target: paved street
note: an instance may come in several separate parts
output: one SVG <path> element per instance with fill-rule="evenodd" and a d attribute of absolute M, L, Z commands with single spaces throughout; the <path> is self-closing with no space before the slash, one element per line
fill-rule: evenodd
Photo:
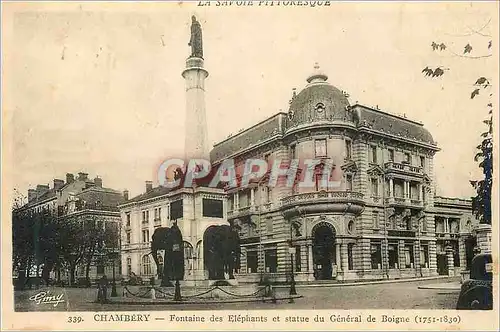
<path fill-rule="evenodd" d="M 418 286 L 442 284 L 448 282 L 457 284 L 456 280 L 428 280 L 422 281 L 335 287 L 298 287 L 297 292 L 304 297 L 291 302 L 279 300 L 277 304 L 260 302 L 244 303 L 232 303 L 149 305 L 107 304 L 103 305 L 92 303 L 96 296 L 96 289 L 72 288 L 49 288 L 49 295 L 64 294 L 64 302 L 56 306 L 42 303 L 38 304 L 28 298 L 48 288 L 43 288 L 36 290 L 17 292 L 15 296 L 16 304 L 16 311 L 108 311 L 123 310 L 127 311 L 142 310 L 211 310 L 218 309 L 225 310 L 272 309 L 454 309 L 459 291 L 450 287 L 446 289 L 419 289 Z M 288 294 L 289 288 L 280 288 L 276 290 L 278 296 Z M 121 294 L 123 290 L 119 288 L 117 293 Z"/>

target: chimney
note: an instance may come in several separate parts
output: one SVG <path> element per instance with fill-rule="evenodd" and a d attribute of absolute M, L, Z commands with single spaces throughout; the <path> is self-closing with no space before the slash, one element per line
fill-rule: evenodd
<path fill-rule="evenodd" d="M 82 181 L 86 181 L 88 178 L 88 173 L 80 172 L 78 174 L 78 180 Z"/>
<path fill-rule="evenodd" d="M 146 192 L 148 192 L 152 190 L 153 188 L 153 182 L 151 181 L 146 181 Z"/>
<path fill-rule="evenodd" d="M 32 202 L 32 201 L 36 200 L 37 195 L 37 191 L 34 189 L 29 189 L 28 192 L 28 202 Z"/>
<path fill-rule="evenodd" d="M 36 192 L 36 193 L 38 197 L 42 195 L 48 191 L 49 189 L 49 185 L 37 185 Z"/>
<path fill-rule="evenodd" d="M 64 184 L 64 180 L 58 179 L 54 179 L 53 182 L 53 187 L 56 191 L 57 190 L 63 187 L 65 183 Z"/>
<path fill-rule="evenodd" d="M 101 187 L 102 189 L 102 179 L 98 177 L 97 176 L 94 180 L 94 182 L 97 187 Z"/>
<path fill-rule="evenodd" d="M 74 182 L 74 175 L 70 173 L 67 173 L 66 176 L 66 183 L 69 184 L 73 182 Z"/>
<path fill-rule="evenodd" d="M 124 190 L 123 192 L 123 196 L 126 201 L 129 199 L 129 192 L 128 190 Z"/>

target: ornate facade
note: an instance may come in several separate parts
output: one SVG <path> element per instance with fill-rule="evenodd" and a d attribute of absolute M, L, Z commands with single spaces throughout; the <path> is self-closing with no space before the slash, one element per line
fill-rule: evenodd
<path fill-rule="evenodd" d="M 287 280 L 293 268 L 297 280 L 308 281 L 328 279 L 346 280 L 418 277 L 446 274 L 457 275 L 468 266 L 474 245 L 473 229 L 478 224 L 471 212 L 471 201 L 436 197 L 433 170 L 433 157 L 439 150 L 431 135 L 420 123 L 359 104 L 350 105 L 345 93 L 328 83 L 327 78 L 316 65 L 315 72 L 307 80 L 307 85 L 298 95 L 294 92 L 288 113 L 279 113 L 215 145 L 211 153 L 211 161 L 215 166 L 228 158 L 234 158 L 238 168 L 249 158 L 266 159 L 270 164 L 276 159 L 319 159 L 330 162 L 344 170 L 341 187 L 328 188 L 319 181 L 321 171 L 315 176 L 316 184 L 315 188 L 288 187 L 284 185 L 269 188 L 264 180 L 244 189 L 234 189 L 228 192 L 228 221 L 240 230 L 242 249 L 239 280 L 256 281 L 264 276 L 276 280 Z"/>

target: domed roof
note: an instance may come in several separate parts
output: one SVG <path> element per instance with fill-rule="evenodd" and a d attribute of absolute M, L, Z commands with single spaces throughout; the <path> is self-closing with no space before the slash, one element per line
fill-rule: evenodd
<path fill-rule="evenodd" d="M 349 102 L 345 94 L 340 90 L 327 82 L 328 76 L 321 72 L 318 65 L 316 64 L 314 73 L 307 79 L 308 85 L 299 93 L 292 98 L 289 110 L 289 128 L 301 124 L 319 121 L 333 121 L 337 120 L 344 121 L 353 121 L 353 113 L 348 111 Z"/>

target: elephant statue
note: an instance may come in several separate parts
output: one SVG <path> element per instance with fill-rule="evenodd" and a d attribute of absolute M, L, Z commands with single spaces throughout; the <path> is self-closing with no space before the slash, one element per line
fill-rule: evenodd
<path fill-rule="evenodd" d="M 204 244 L 204 251 L 205 263 L 207 267 L 210 280 L 221 280 L 225 279 L 225 273 L 227 273 L 229 279 L 234 279 L 234 271 L 240 268 L 240 243 L 239 236 L 236 230 L 230 226 L 226 225 L 219 226 L 211 226 L 205 231 L 203 240 Z"/>
<path fill-rule="evenodd" d="M 173 286 L 170 280 L 182 280 L 184 276 L 184 251 L 182 234 L 176 223 L 171 227 L 160 227 L 155 230 L 152 236 L 151 246 L 153 258 L 156 264 L 159 278 L 161 278 L 161 286 L 166 286 L 164 287 Z M 158 258 L 158 250 L 164 250 L 163 269 L 162 271 Z"/>

